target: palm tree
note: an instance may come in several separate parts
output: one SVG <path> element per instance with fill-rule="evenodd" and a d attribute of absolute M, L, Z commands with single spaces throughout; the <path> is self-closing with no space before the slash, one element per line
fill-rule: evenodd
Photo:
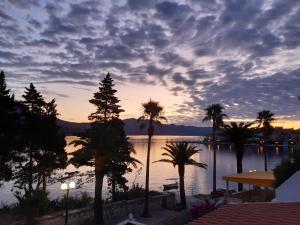
<path fill-rule="evenodd" d="M 225 138 L 225 139 L 233 144 L 236 156 L 237 164 L 237 173 L 242 173 L 243 171 L 243 167 L 242 163 L 243 159 L 244 151 L 245 144 L 252 138 L 255 136 L 255 130 L 250 127 L 254 124 L 252 123 L 248 123 L 240 122 L 239 124 L 235 122 L 231 122 L 230 125 L 226 125 L 224 126 L 224 130 L 222 134 Z M 238 190 L 241 191 L 243 190 L 243 184 L 239 182 L 238 186 Z"/>
<path fill-rule="evenodd" d="M 213 192 L 217 191 L 216 190 L 216 148 L 215 144 L 216 134 L 217 130 L 221 128 L 224 125 L 223 120 L 224 117 L 227 117 L 227 115 L 223 113 L 223 109 L 225 109 L 219 104 L 212 104 L 212 105 L 206 108 L 205 110 L 206 112 L 206 116 L 203 118 L 202 122 L 212 122 L 212 126 L 213 132 L 212 132 L 213 152 Z"/>
<path fill-rule="evenodd" d="M 261 127 L 262 125 L 263 142 L 264 156 L 265 167 L 265 171 L 269 170 L 268 169 L 267 160 L 267 152 L 266 145 L 269 138 L 272 132 L 272 128 L 271 123 L 272 122 L 275 120 L 273 112 L 272 114 L 269 110 L 264 110 L 262 111 L 257 113 L 257 117 L 258 127 Z"/>
<path fill-rule="evenodd" d="M 190 145 L 186 142 L 179 142 L 175 143 L 172 143 L 168 144 L 163 148 L 166 152 L 161 155 L 166 157 L 167 155 L 168 159 L 162 159 L 154 162 L 163 162 L 172 163 L 174 167 L 178 166 L 178 170 L 180 183 L 180 194 L 181 204 L 183 208 L 186 208 L 186 201 L 184 183 L 185 166 L 188 165 L 193 165 L 201 168 L 205 168 L 206 170 L 207 165 L 203 163 L 197 162 L 193 159 L 192 160 L 192 156 L 200 151 L 202 151 L 195 146 L 194 145 Z"/>
<path fill-rule="evenodd" d="M 152 101 L 150 98 L 149 102 L 144 103 L 142 104 L 143 110 L 143 115 L 139 118 L 139 122 L 143 122 L 140 127 L 143 128 L 145 127 L 145 120 L 149 121 L 148 122 L 148 127 L 147 131 L 148 135 L 147 158 L 146 169 L 145 193 L 145 202 L 144 206 L 143 215 L 145 217 L 150 217 L 149 212 L 149 172 L 151 141 L 151 139 L 154 134 L 155 129 L 154 127 L 154 123 L 161 124 L 162 121 L 166 121 L 166 119 L 163 115 L 164 113 L 164 109 L 158 102 Z"/>
<path fill-rule="evenodd" d="M 102 190 L 104 177 L 111 174 L 123 176 L 124 171 L 119 169 L 112 171 L 114 166 L 118 164 L 126 164 L 127 167 L 132 166 L 135 168 L 142 163 L 131 155 L 136 153 L 128 138 L 122 130 L 121 132 L 115 123 L 124 123 L 117 118 L 116 121 L 111 121 L 104 125 L 102 124 L 93 124 L 92 128 L 87 130 L 84 135 L 84 136 L 77 140 L 72 141 L 69 145 L 73 145 L 77 150 L 69 154 L 72 156 L 68 162 L 77 168 L 84 166 L 95 167 L 94 171 L 88 171 L 82 174 L 87 176 L 87 182 L 93 177 L 95 177 L 95 191 L 94 208 L 97 214 L 95 220 L 95 224 L 104 224 L 103 215 Z M 105 142 L 98 137 L 104 137 Z M 113 184 L 112 183 L 112 187 L 114 190 Z"/>

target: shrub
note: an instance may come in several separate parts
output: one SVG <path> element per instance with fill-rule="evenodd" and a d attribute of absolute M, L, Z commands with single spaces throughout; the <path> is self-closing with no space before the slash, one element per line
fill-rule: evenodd
<path fill-rule="evenodd" d="M 81 208 L 85 207 L 89 205 L 93 202 L 93 198 L 86 192 L 81 192 L 79 196 L 69 196 L 68 203 L 69 210 L 70 209 L 74 209 Z M 65 195 L 62 199 L 56 199 L 51 201 L 50 204 L 51 209 L 56 210 L 62 210 L 66 208 L 66 206 L 67 200 Z"/>
<path fill-rule="evenodd" d="M 126 200 L 130 200 L 138 198 L 144 197 L 145 193 L 145 189 L 144 189 L 141 184 L 140 186 L 137 182 L 137 184 L 133 184 L 131 188 L 128 191 L 124 192 L 117 192 L 116 195 L 116 201 Z M 157 195 L 160 193 L 156 191 L 150 191 L 149 194 L 151 196 Z"/>
<path fill-rule="evenodd" d="M 27 195 L 21 196 L 20 193 L 16 193 L 15 197 L 17 198 L 18 202 L 16 209 L 18 214 L 22 215 L 24 216 L 26 220 L 26 224 L 30 224 L 31 225 L 35 224 L 34 222 L 34 218 L 38 216 L 40 216 L 44 214 L 49 210 L 50 202 L 48 198 L 48 192 L 46 192 L 39 190 L 35 190 L 31 195 Z"/>
<path fill-rule="evenodd" d="M 283 160 L 280 165 L 278 165 L 274 170 L 273 169 L 276 180 L 275 186 L 278 187 L 297 171 L 300 170 L 300 149 L 296 149 L 290 156 L 290 158 L 286 159 Z"/>

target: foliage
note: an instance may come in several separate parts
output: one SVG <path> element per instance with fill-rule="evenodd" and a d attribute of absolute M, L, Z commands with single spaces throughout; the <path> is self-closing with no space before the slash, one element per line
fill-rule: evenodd
<path fill-rule="evenodd" d="M 144 189 L 141 184 L 140 186 L 137 182 L 137 184 L 133 184 L 129 189 L 128 191 L 124 191 L 116 192 L 116 197 L 114 201 L 130 200 L 138 198 L 144 197 L 145 193 L 145 189 Z M 155 191 L 150 191 L 149 194 L 150 196 L 154 196 L 159 194 L 159 192 Z"/>
<path fill-rule="evenodd" d="M 118 118 L 120 113 L 124 111 L 118 104 L 120 101 L 115 95 L 117 91 L 112 87 L 116 86 L 113 84 L 113 80 L 110 75 L 109 72 L 104 79 L 99 83 L 99 87 L 98 92 L 94 93 L 93 100 L 92 98 L 89 102 L 92 104 L 96 107 L 96 111 L 89 116 L 89 120 L 92 121 L 100 122 L 104 122 L 104 123 L 114 118 Z"/>
<path fill-rule="evenodd" d="M 205 122 L 212 122 L 213 126 L 213 130 L 216 130 L 223 126 L 224 124 L 223 119 L 228 116 L 222 112 L 224 109 L 222 105 L 218 104 L 212 104 L 212 105 L 208 107 L 205 109 L 206 113 L 206 115 L 203 119 L 202 121 Z"/>
<path fill-rule="evenodd" d="M 206 169 L 207 165 L 203 163 L 197 162 L 191 157 L 200 151 L 200 149 L 196 149 L 198 148 L 194 145 L 191 145 L 186 142 L 178 142 L 174 143 L 166 144 L 166 147 L 162 148 L 166 151 L 161 155 L 169 158 L 162 159 L 154 162 L 165 162 L 173 164 L 174 167 L 178 166 L 178 170 L 180 181 L 180 189 L 181 205 L 186 208 L 186 202 L 184 186 L 184 180 L 185 166 L 187 165 L 191 165 Z"/>
<path fill-rule="evenodd" d="M 73 196 L 69 196 L 68 201 L 68 205 L 69 209 L 73 209 L 82 208 L 91 205 L 93 201 L 93 198 L 86 192 L 81 192 L 80 195 Z M 65 195 L 62 199 L 56 199 L 51 201 L 50 204 L 51 209 L 54 210 L 58 211 L 59 210 L 64 210 L 66 207 L 66 202 L 67 204 L 66 197 Z"/>
<path fill-rule="evenodd" d="M 255 129 L 250 127 L 254 124 L 251 122 L 246 123 L 242 122 L 238 123 L 234 122 L 232 122 L 228 125 L 225 125 L 224 128 L 222 135 L 226 138 L 224 139 L 232 143 L 233 145 L 238 147 L 243 146 L 251 139 L 257 136 L 254 134 L 256 133 Z M 237 151 L 240 150 L 235 148 L 236 152 Z"/>
<path fill-rule="evenodd" d="M 208 166 L 204 163 L 197 162 L 191 157 L 202 150 L 201 149 L 197 149 L 197 146 L 189 144 L 190 143 L 184 142 L 177 142 L 173 143 L 167 143 L 165 147 L 162 148 L 166 151 L 161 155 L 166 157 L 167 155 L 168 159 L 162 159 L 154 162 L 163 162 L 172 163 L 174 167 L 179 166 L 191 165 L 203 168 L 205 168 Z"/>
<path fill-rule="evenodd" d="M 257 113 L 257 118 L 256 120 L 258 124 L 258 127 L 262 126 L 263 134 L 266 137 L 270 136 L 272 132 L 271 122 L 275 121 L 274 114 L 268 110 L 264 110 Z"/>
<path fill-rule="evenodd" d="M 18 200 L 17 210 L 19 214 L 24 215 L 27 219 L 30 222 L 34 217 L 39 216 L 44 214 L 48 211 L 50 206 L 50 202 L 48 198 L 48 192 L 45 192 L 41 190 L 36 190 L 31 193 L 31 195 L 22 195 L 18 192 L 15 196 Z"/>
<path fill-rule="evenodd" d="M 235 122 L 231 122 L 229 125 L 225 125 L 224 128 L 224 132 L 223 130 L 222 136 L 224 136 L 226 140 L 233 144 L 234 150 L 236 155 L 237 165 L 237 173 L 241 173 L 243 172 L 242 159 L 243 161 L 244 149 L 245 145 L 250 139 L 255 137 L 255 129 L 250 127 L 254 124 L 252 123 L 248 123 L 240 122 L 239 124 Z M 240 182 L 239 185 L 239 191 L 243 191 L 243 186 Z"/>
<path fill-rule="evenodd" d="M 3 181 L 9 181 L 12 176 L 12 159 L 16 151 L 17 134 L 18 134 L 17 130 L 18 122 L 18 105 L 14 98 L 9 89 L 7 89 L 4 72 L 2 70 L 0 73 L 0 188 Z"/>
<path fill-rule="evenodd" d="M 55 100 L 46 103 L 42 95 L 37 91 L 33 84 L 27 87 L 23 96 L 24 100 L 22 103 L 23 108 L 25 109 L 23 115 L 24 118 L 20 127 L 21 131 L 21 139 L 19 147 L 20 149 L 18 153 L 14 158 L 15 166 L 13 179 L 15 180 L 14 187 L 16 189 L 22 190 L 27 198 L 42 187 L 42 191 L 46 192 L 47 179 L 52 175 L 55 170 L 65 168 L 67 159 L 67 155 L 64 148 L 66 144 L 64 134 L 61 133 L 56 123 L 57 117 L 56 105 Z"/>
<path fill-rule="evenodd" d="M 279 186 L 283 183 L 297 171 L 299 171 L 300 169 L 300 150 L 299 148 L 295 150 L 294 151 L 290 156 L 290 158 L 282 160 L 281 164 L 279 165 L 273 170 L 276 180 L 275 186 L 277 187 Z"/>

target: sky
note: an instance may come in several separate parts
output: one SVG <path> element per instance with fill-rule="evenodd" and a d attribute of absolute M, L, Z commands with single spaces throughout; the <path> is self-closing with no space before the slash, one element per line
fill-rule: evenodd
<path fill-rule="evenodd" d="M 278 126 L 300 128 L 300 102 L 298 98 L 300 92 L 300 0 L 169 0 L 90 0 L 86 1 L 66 0 L 55 1 L 37 0 L 1 0 L 0 5 L 0 70 L 4 70 L 9 86 L 20 100 L 26 86 L 32 81 L 48 101 L 53 98 L 57 100 L 60 117 L 65 120 L 79 122 L 87 121 L 87 116 L 96 109 L 88 101 L 97 89 L 98 82 L 109 72 L 116 83 L 117 95 L 124 111 L 122 118 L 138 117 L 142 112 L 141 104 L 151 99 L 158 101 L 165 107 L 165 114 L 170 123 L 204 126 L 201 122 L 206 106 L 215 103 L 220 103 L 231 120 L 250 120 L 255 118 L 257 112 L 265 109 L 273 112 L 276 116 Z"/>

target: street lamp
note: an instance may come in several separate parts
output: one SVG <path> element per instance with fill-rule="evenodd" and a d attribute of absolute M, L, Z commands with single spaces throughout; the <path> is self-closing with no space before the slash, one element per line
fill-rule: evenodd
<path fill-rule="evenodd" d="M 61 189 L 62 191 L 66 191 L 66 202 L 65 217 L 65 225 L 69 224 L 68 223 L 68 204 L 69 192 L 70 190 L 75 188 L 76 185 L 75 182 L 70 182 L 69 184 L 65 183 L 61 184 Z"/>

